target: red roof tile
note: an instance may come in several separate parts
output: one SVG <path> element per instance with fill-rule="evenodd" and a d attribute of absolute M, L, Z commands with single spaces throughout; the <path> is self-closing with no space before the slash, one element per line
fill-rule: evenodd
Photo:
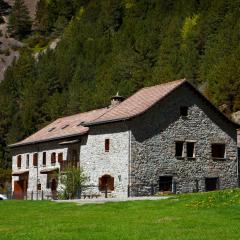
<path fill-rule="evenodd" d="M 31 144 L 39 142 L 43 142 L 56 139 L 61 139 L 67 137 L 78 135 L 82 135 L 88 132 L 89 128 L 87 126 L 108 122 L 119 121 L 124 119 L 128 119 L 138 115 L 144 112 L 171 92 L 187 80 L 183 79 L 166 83 L 160 85 L 144 88 L 140 90 L 134 94 L 118 105 L 108 108 L 104 108 L 74 115 L 57 119 L 57 120 L 20 142 L 10 145 L 10 147 L 13 147 Z"/>
<path fill-rule="evenodd" d="M 118 121 L 124 119 L 128 119 L 138 115 L 144 112 L 176 88 L 187 80 L 183 79 L 166 83 L 150 87 L 143 88 L 134 94 L 118 105 L 110 109 L 96 119 L 85 123 L 85 126 L 88 126 L 98 124 L 105 122 L 109 122 Z"/>
<path fill-rule="evenodd" d="M 87 112 L 61 118 L 59 118 L 53 122 L 37 132 L 23 140 L 17 143 L 10 145 L 10 147 L 13 147 L 23 145 L 31 144 L 39 142 L 47 141 L 57 139 L 59 139 L 76 135 L 82 135 L 88 132 L 89 128 L 81 125 L 84 122 L 93 120 L 105 113 L 108 109 L 109 108 L 101 108 L 103 109 L 99 109 Z"/>

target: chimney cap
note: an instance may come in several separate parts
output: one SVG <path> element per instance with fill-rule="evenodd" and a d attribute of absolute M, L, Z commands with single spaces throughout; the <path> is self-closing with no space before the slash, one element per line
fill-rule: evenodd
<path fill-rule="evenodd" d="M 117 94 L 115 96 L 111 97 L 111 105 L 113 106 L 120 103 L 125 100 L 125 97 L 119 95 L 119 92 L 117 92 Z"/>
<path fill-rule="evenodd" d="M 111 100 L 116 100 L 121 102 L 126 99 L 125 98 L 125 97 L 119 95 L 119 92 L 117 92 L 117 94 L 115 96 L 111 97 Z"/>

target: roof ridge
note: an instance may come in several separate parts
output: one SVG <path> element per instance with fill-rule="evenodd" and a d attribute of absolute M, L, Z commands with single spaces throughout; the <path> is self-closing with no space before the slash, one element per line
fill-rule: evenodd
<path fill-rule="evenodd" d="M 180 81 L 184 82 L 187 81 L 186 78 L 182 78 L 184 79 L 173 80 L 175 81 L 166 82 L 155 85 L 144 87 L 138 90 L 140 91 L 144 89 L 146 89 L 160 86 L 164 85 L 171 84 L 178 82 L 182 82 Z M 137 90 L 136 94 L 138 92 Z"/>
<path fill-rule="evenodd" d="M 90 113 L 95 111 L 107 109 L 109 107 L 102 107 L 104 108 L 99 108 L 90 110 L 85 112 L 82 112 L 74 114 L 61 117 L 57 118 L 54 122 L 61 119 L 69 117 L 76 116 L 81 114 L 85 114 Z"/>

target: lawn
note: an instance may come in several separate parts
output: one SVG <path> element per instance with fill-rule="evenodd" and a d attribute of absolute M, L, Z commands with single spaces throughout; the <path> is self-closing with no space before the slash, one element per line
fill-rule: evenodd
<path fill-rule="evenodd" d="M 0 201 L 0 240 L 20 239 L 23 240 L 29 239 L 33 240 L 38 239 L 61 240 L 76 239 L 80 240 L 91 239 L 105 240 L 122 239 L 165 239 L 163 240 L 175 239 L 191 240 L 198 239 L 225 239 L 240 239 L 240 190 L 230 190 L 218 192 L 178 195 L 170 199 L 157 201 L 143 201 L 99 204 L 91 205 L 78 205 L 74 203 L 57 203 L 46 201 Z"/>

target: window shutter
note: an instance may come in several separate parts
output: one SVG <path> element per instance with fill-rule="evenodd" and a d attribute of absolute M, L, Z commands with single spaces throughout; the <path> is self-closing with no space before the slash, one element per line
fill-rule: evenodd
<path fill-rule="evenodd" d="M 38 166 L 38 153 L 34 153 L 33 158 L 33 166 L 36 166 L 34 167 Z"/>
<path fill-rule="evenodd" d="M 114 179 L 112 176 L 110 179 L 109 186 L 109 190 L 113 191 L 114 189 Z"/>
<path fill-rule="evenodd" d="M 51 164 L 55 164 L 56 162 L 56 153 L 55 152 L 51 154 Z"/>
<path fill-rule="evenodd" d="M 20 168 L 21 168 L 21 155 L 18 155 L 17 160 L 17 167 Z"/>
<path fill-rule="evenodd" d="M 60 164 L 63 160 L 63 153 L 59 153 L 58 156 L 58 161 Z"/>
<path fill-rule="evenodd" d="M 105 152 L 109 152 L 110 146 L 110 140 L 109 139 L 105 139 Z"/>

